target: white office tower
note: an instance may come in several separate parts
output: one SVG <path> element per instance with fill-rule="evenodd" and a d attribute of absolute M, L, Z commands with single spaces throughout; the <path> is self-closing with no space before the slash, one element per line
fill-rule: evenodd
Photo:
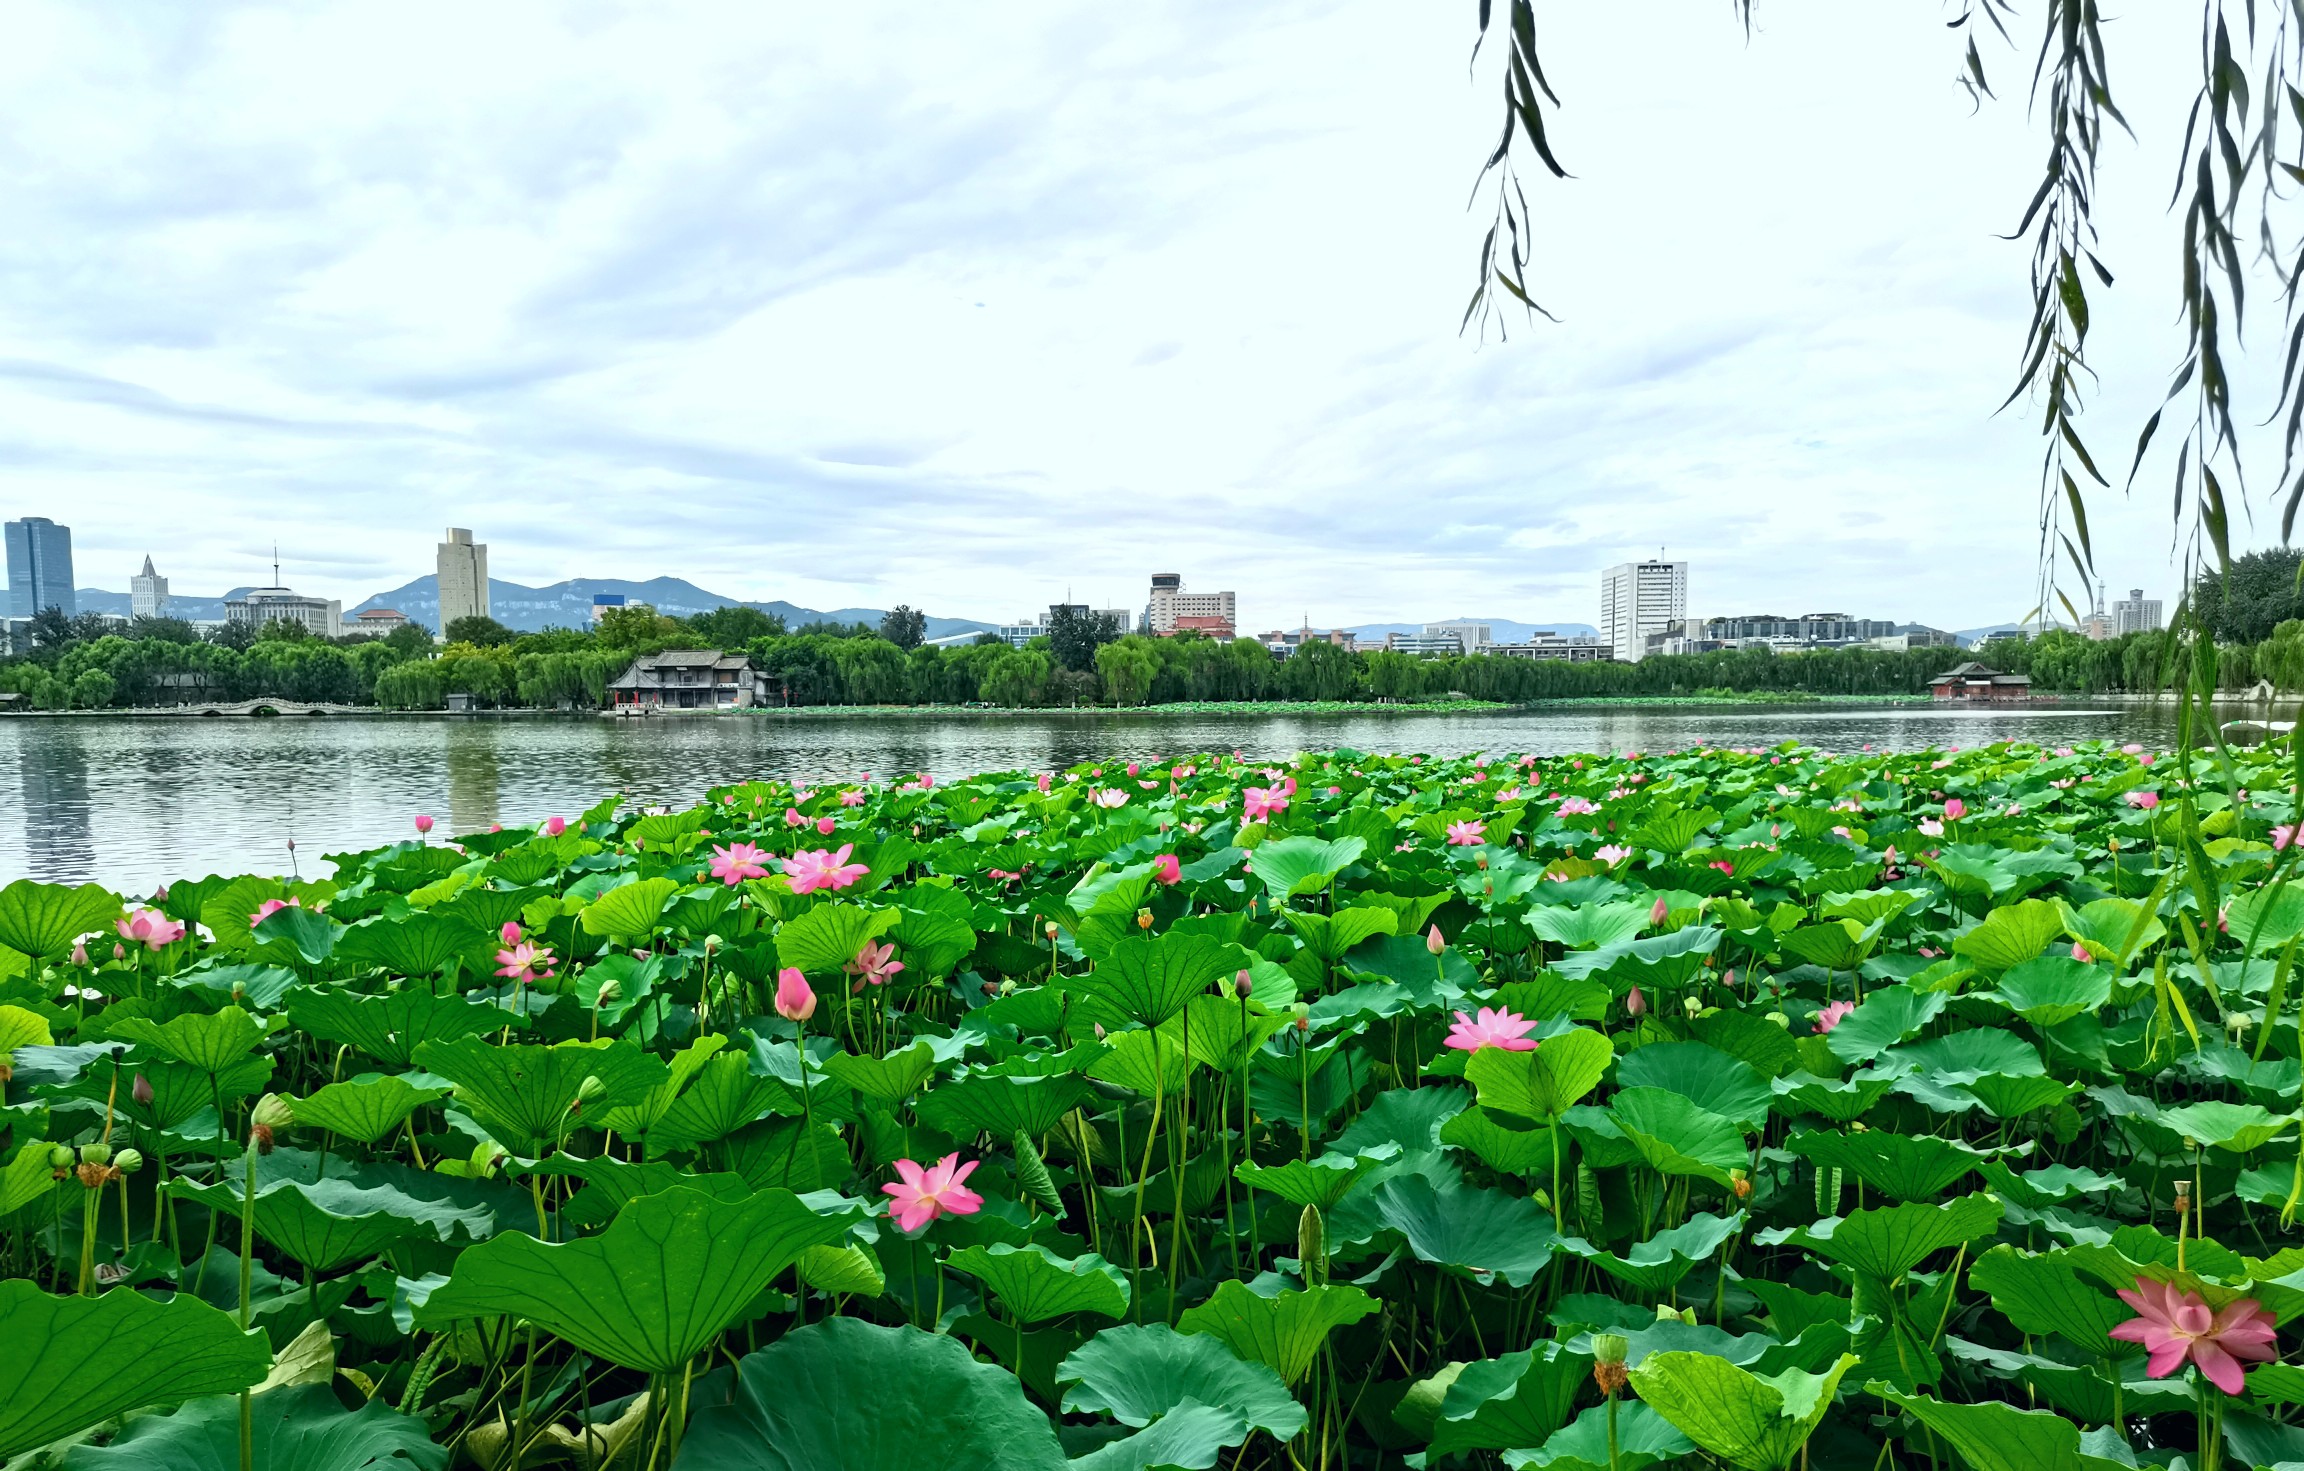
<path fill-rule="evenodd" d="M 474 543 L 470 529 L 448 527 L 445 540 L 438 545 L 436 566 L 439 597 L 440 633 L 460 618 L 490 616 L 489 583 L 486 545 Z"/>
<path fill-rule="evenodd" d="M 158 618 L 164 616 L 169 596 L 167 579 L 157 574 L 151 558 L 148 554 L 144 560 L 141 573 L 131 578 L 132 617 L 141 618 Z"/>
<path fill-rule="evenodd" d="M 1649 636 L 1669 633 L 1686 618 L 1688 562 L 1646 560 L 1613 566 L 1604 571 L 1599 633 L 1613 660 L 1635 663 L 1646 655 Z"/>

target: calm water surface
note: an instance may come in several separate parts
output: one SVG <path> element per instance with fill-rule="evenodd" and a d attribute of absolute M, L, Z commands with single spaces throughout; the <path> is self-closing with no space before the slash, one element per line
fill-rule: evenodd
<path fill-rule="evenodd" d="M 1056 714 L 990 717 L 764 715 L 614 720 L 591 717 L 0 718 L 0 883 L 27 875 L 54 882 L 95 880 L 132 892 L 206 872 L 290 872 L 289 839 L 305 876 L 327 872 L 321 854 L 365 848 L 408 836 L 414 813 L 433 813 L 451 833 L 572 815 L 613 791 L 639 802 L 690 804 L 713 786 L 756 777 L 854 779 L 929 771 L 944 779 L 987 770 L 1060 768 L 1084 759 L 1237 748 L 1266 758 L 1333 747 L 1440 754 L 1662 750 L 1697 742 L 1754 746 L 1791 738 L 1830 750 L 1979 744 L 1999 739 L 2173 741 L 2173 712 L 2154 707 L 1958 712 L 1922 708 L 1685 707 L 1552 709 L 1451 715 L 1379 713 L 1333 716 Z"/>

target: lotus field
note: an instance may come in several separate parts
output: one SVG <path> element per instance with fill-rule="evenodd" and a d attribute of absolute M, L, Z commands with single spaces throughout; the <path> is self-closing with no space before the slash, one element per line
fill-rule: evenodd
<path fill-rule="evenodd" d="M 600 806 L 538 827 L 451 836 L 422 818 L 392 847 L 333 856 L 329 880 L 205 877 L 142 899 L 24 880 L 0 892 L 0 1045 L 10 1063 L 0 1186 L 0 1457 L 88 1471 L 191 1467 L 1060 1468 L 1553 1467 L 2204 1468 L 2304 1463 L 2304 1328 L 2298 947 L 2296 764 L 2284 748 L 2169 756 L 2103 745 L 1833 755 L 1800 748 L 1456 761 L 1339 752 L 1268 764 L 1225 754 L 937 782 L 737 785 L 677 814 Z"/>

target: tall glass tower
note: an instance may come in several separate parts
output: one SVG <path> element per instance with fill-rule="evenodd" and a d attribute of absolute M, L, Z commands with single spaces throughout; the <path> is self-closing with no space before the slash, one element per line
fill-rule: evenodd
<path fill-rule="evenodd" d="M 50 607 L 60 608 L 67 617 L 77 614 L 70 529 L 43 517 L 27 517 L 4 524 L 10 617 L 29 618 Z"/>

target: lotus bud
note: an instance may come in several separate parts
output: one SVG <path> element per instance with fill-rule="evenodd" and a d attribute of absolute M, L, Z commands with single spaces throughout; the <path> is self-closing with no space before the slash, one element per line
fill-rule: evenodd
<path fill-rule="evenodd" d="M 70 963 L 77 967 L 87 967 L 90 963 L 88 954 L 84 943 L 76 942 L 71 951 L 69 957 Z"/>
<path fill-rule="evenodd" d="M 1629 1016 L 1637 1018 L 1645 1015 L 1648 1009 L 1647 1000 L 1639 987 L 1635 984 L 1626 995 L 1626 1011 Z"/>
<path fill-rule="evenodd" d="M 120 1150 L 114 1157 L 112 1162 L 113 1168 L 123 1175 L 135 1174 L 141 1167 L 143 1158 L 140 1152 L 132 1148 Z"/>
<path fill-rule="evenodd" d="M 606 1084 L 597 1075 L 588 1075 L 580 1085 L 577 1094 L 577 1105 L 596 1102 L 607 1094 Z"/>
<path fill-rule="evenodd" d="M 266 1093 L 259 1101 L 251 1114 L 251 1140 L 261 1154 L 269 1154 L 275 1146 L 277 1133 L 292 1127 L 294 1123 L 293 1107 L 287 1099 L 278 1094 Z"/>
<path fill-rule="evenodd" d="M 778 1015 L 796 1023 L 804 1023 L 815 1013 L 818 999 L 799 968 L 786 967 L 779 971 L 774 1007 Z"/>
<path fill-rule="evenodd" d="M 1300 1215 L 1298 1241 L 1300 1272 L 1308 1289 L 1325 1284 L 1327 1273 L 1327 1257 L 1323 1219 L 1317 1207 L 1307 1203 Z"/>
<path fill-rule="evenodd" d="M 1662 924 L 1669 913 L 1666 900 L 1660 896 L 1655 900 L 1651 909 L 1649 921 L 1651 925 Z"/>
<path fill-rule="evenodd" d="M 554 816 L 545 820 L 541 829 L 544 836 L 551 837 L 558 837 L 566 831 L 566 823 L 564 817 Z"/>
<path fill-rule="evenodd" d="M 1426 947 L 1429 953 L 1436 957 L 1444 952 L 1446 943 L 1438 926 L 1435 922 L 1429 929 L 1426 938 Z"/>
<path fill-rule="evenodd" d="M 1236 998 L 1246 1000 L 1252 993 L 1252 975 L 1248 969 L 1240 969 L 1234 977 L 1233 988 Z"/>
<path fill-rule="evenodd" d="M 615 977 L 609 977 L 602 982 L 598 991 L 595 1006 L 605 1006 L 613 1004 L 621 998 L 621 981 Z"/>
<path fill-rule="evenodd" d="M 62 1144 L 51 1145 L 48 1154 L 49 1164 L 52 1171 L 60 1173 L 71 1168 L 75 1162 L 76 1156 L 72 1148 Z"/>
<path fill-rule="evenodd" d="M 134 1102 L 139 1106 L 150 1106 L 154 1098 L 154 1091 L 148 1078 L 139 1071 L 132 1082 L 131 1095 Z"/>
<path fill-rule="evenodd" d="M 516 920 L 506 920 L 499 931 L 502 944 L 509 946 L 519 944 L 523 935 L 522 927 Z"/>
<path fill-rule="evenodd" d="M 113 959 L 116 961 L 124 961 L 126 953 L 123 944 L 116 942 L 113 947 Z"/>
<path fill-rule="evenodd" d="M 1105 1041 L 1107 1035 L 1106 1028 L 1100 1023 L 1092 1023 L 1095 1039 L 1099 1042 Z"/>

